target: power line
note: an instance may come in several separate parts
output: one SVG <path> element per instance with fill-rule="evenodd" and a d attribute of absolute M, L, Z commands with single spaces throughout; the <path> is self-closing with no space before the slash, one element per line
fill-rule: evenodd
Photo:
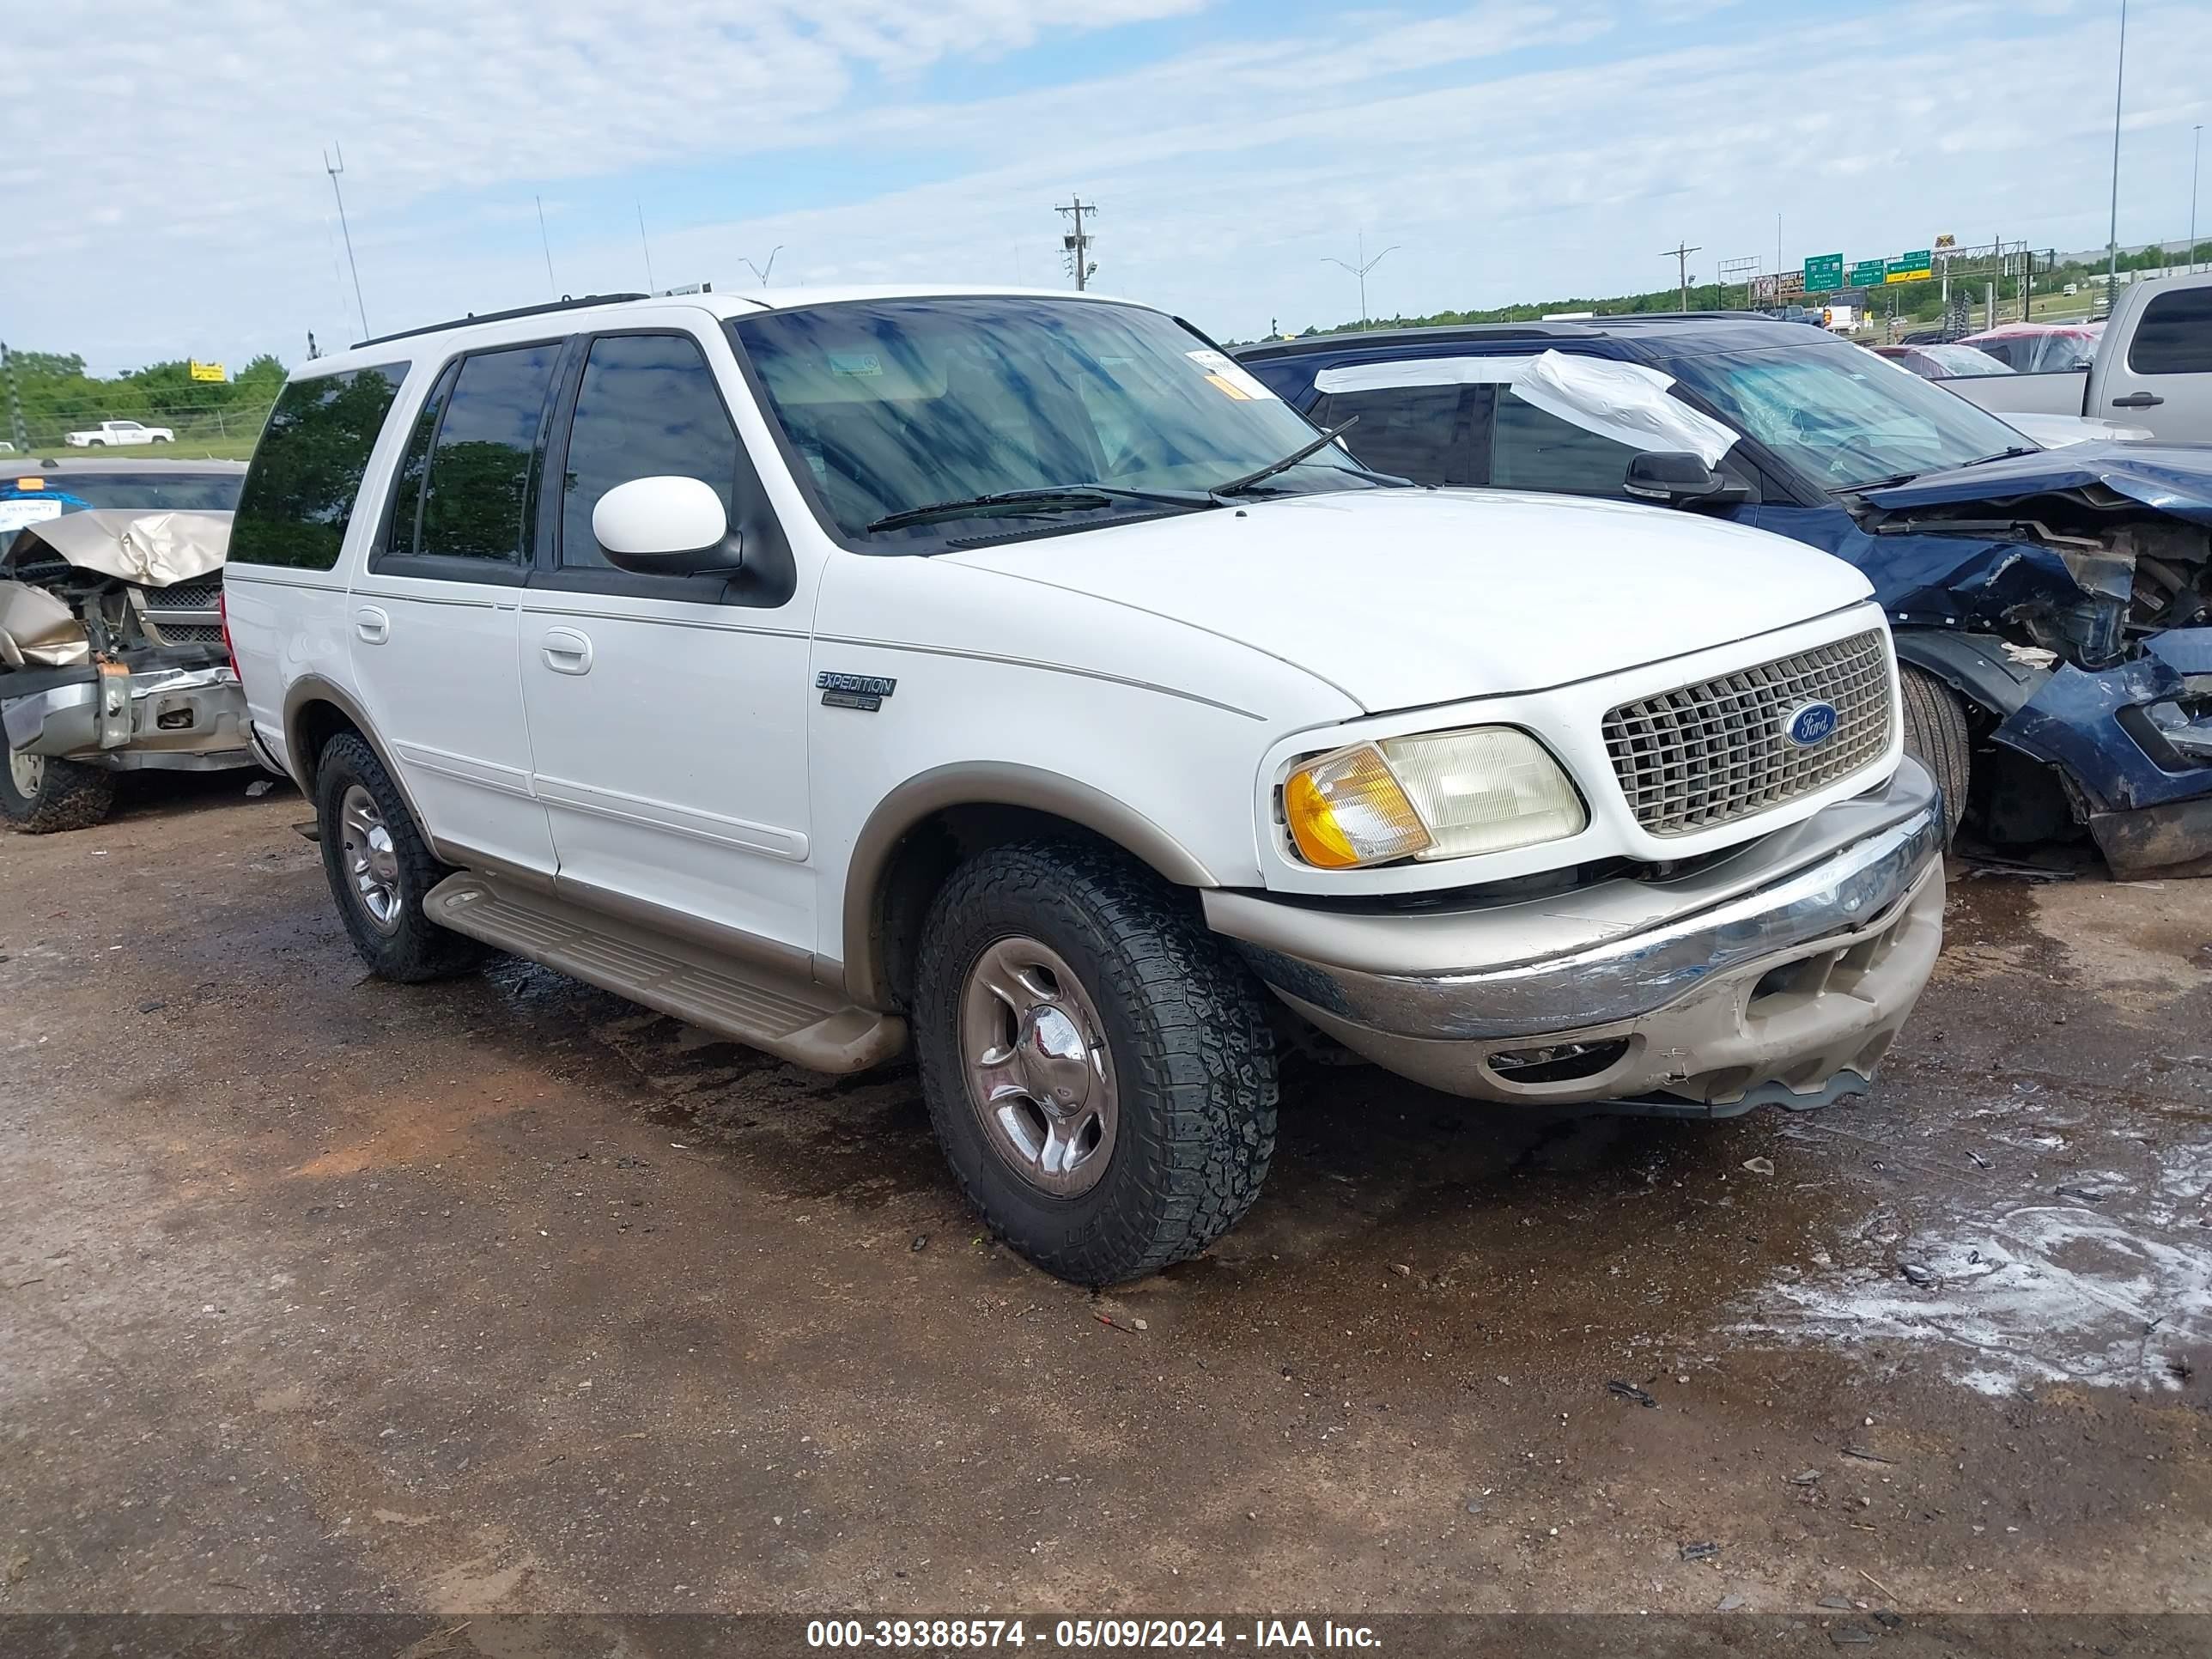
<path fill-rule="evenodd" d="M 1086 288 L 1089 276 L 1096 272 L 1097 265 L 1088 257 L 1092 239 L 1085 228 L 1084 216 L 1086 213 L 1095 216 L 1099 210 L 1096 204 L 1085 205 L 1079 197 L 1072 194 L 1071 204 L 1054 208 L 1060 214 L 1072 216 L 1073 229 L 1063 235 L 1063 245 L 1077 290 L 1081 291 Z"/>

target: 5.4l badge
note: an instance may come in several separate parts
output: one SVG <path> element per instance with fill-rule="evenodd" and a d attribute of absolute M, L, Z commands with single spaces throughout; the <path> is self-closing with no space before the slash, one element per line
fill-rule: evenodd
<path fill-rule="evenodd" d="M 816 685 L 823 693 L 823 705 L 873 712 L 880 708 L 883 699 L 894 694 L 896 678 L 830 672 L 817 672 Z"/>

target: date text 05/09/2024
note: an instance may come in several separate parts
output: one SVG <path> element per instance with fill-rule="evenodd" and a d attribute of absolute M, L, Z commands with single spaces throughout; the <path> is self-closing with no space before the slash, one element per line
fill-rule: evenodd
<path fill-rule="evenodd" d="M 1371 1627 L 1322 1620 L 1269 1618 L 1236 1621 L 1216 1619 L 1060 1619 L 1051 1623 L 1000 1618 L 810 1620 L 805 1630 L 808 1647 L 827 1649 L 956 1649 L 1022 1648 L 1032 1642 L 1058 1649 L 1247 1649 L 1294 1651 L 1376 1650 L 1382 1644 Z"/>

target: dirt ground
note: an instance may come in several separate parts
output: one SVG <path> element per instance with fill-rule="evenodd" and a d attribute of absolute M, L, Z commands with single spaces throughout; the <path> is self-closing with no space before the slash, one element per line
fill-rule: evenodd
<path fill-rule="evenodd" d="M 423 988 L 368 981 L 347 945 L 289 788 L 252 800 L 233 778 L 137 787 L 105 829 L 0 846 L 0 1610 L 782 1610 L 786 1612 L 1599 1609 L 2212 1610 L 2212 884 L 1955 879 L 1945 963 L 1875 1095 L 1826 1113 L 1709 1125 L 1507 1117 L 1362 1071 L 1297 1065 L 1286 1079 L 1282 1152 L 1259 1208 L 1205 1259 L 1104 1298 L 1047 1279 L 987 1240 L 942 1170 L 910 1072 L 826 1082 L 523 963 Z"/>

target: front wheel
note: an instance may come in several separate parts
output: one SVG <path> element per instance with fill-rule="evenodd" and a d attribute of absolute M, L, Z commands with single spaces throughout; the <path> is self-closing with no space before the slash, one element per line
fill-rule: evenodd
<path fill-rule="evenodd" d="M 1260 991 L 1246 967 L 1152 873 L 1108 848 L 1042 841 L 990 849 L 957 870 L 933 901 L 924 929 L 913 1022 L 925 1095 L 938 1137 L 959 1182 L 991 1227 L 1024 1255 L 1054 1275 L 1091 1286 L 1133 1279 L 1198 1254 L 1240 1219 L 1256 1199 L 1274 1148 L 1277 1097 L 1275 1054 Z"/>
<path fill-rule="evenodd" d="M 1929 672 L 1911 665 L 1899 665 L 1899 677 L 1904 720 L 1904 747 L 1927 769 L 1942 790 L 1946 845 L 1955 836 L 1966 805 L 1971 763 L 1971 739 L 1965 707 L 1956 693 Z"/>
<path fill-rule="evenodd" d="M 24 834 L 46 834 L 90 828 L 105 821 L 112 809 L 114 790 L 114 773 L 104 768 L 10 750 L 5 779 L 0 781 L 0 814 Z"/>

